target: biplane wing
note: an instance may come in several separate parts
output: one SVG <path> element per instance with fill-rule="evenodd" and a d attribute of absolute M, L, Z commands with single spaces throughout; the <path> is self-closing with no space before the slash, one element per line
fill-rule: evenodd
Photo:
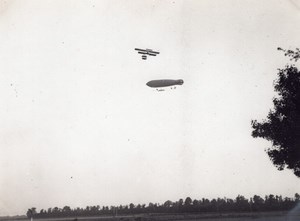
<path fill-rule="evenodd" d="M 155 56 L 161 52 L 155 51 L 154 51 L 151 49 L 145 49 L 135 48 L 136 52 L 137 50 L 139 54 L 142 54 L 142 59 L 145 60 L 147 59 L 147 55 L 151 56 Z"/>
<path fill-rule="evenodd" d="M 142 49 L 136 48 L 134 49 L 138 51 L 138 53 L 143 54 L 150 54 L 148 55 L 153 54 L 159 54 L 159 52 L 155 51 L 154 51 L 151 49 Z"/>

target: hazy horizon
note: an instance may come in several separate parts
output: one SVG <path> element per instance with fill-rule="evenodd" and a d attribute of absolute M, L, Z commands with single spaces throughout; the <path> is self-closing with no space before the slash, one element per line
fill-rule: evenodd
<path fill-rule="evenodd" d="M 265 119 L 272 106 L 272 98 L 276 95 L 273 88 L 278 68 L 282 68 L 290 61 L 276 48 L 293 49 L 300 46 L 300 12 L 299 1 L 207 0 L 200 1 L 192 0 L 133 0 L 123 1 L 113 0 L 89 1 L 75 0 L 54 1 L 46 0 L 10 1 L 0 0 L 0 106 L 0 152 L 0 216 L 23 214 L 32 206 L 41 209 L 58 206 L 83 207 L 90 205 L 112 205 L 172 201 L 187 197 L 194 199 L 224 197 L 234 198 L 239 194 L 249 198 L 255 194 L 263 196 L 270 194 L 293 197 L 299 190 L 299 179 L 290 170 L 278 171 L 273 165 L 264 150 L 272 145 L 268 141 L 251 138 L 251 119 Z M 183 79 L 185 83 L 174 90 L 158 92 L 146 86 L 147 82 L 156 79 Z M 135 51 L 135 47 L 156 49 L 160 54 L 145 60 Z"/>

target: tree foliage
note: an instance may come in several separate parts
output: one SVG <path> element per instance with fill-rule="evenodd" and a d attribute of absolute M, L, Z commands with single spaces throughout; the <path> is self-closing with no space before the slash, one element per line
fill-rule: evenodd
<path fill-rule="evenodd" d="M 279 47 L 277 49 L 284 52 L 286 54 L 284 55 L 290 57 L 291 62 L 292 61 L 295 60 L 293 61 L 298 61 L 300 58 L 300 49 L 298 48 L 296 48 L 294 52 L 294 50 L 286 50 Z"/>
<path fill-rule="evenodd" d="M 278 69 L 278 78 L 274 83 L 274 88 L 278 95 L 273 98 L 274 109 L 268 113 L 267 118 L 261 122 L 253 119 L 251 123 L 253 128 L 252 135 L 254 137 L 260 137 L 272 142 L 272 147 L 267 149 L 266 151 L 273 163 L 279 170 L 283 170 L 285 168 L 291 169 L 297 177 L 300 177 L 300 73 L 295 65 L 288 65 L 283 69 Z M 284 51 L 286 56 L 291 57 L 291 60 L 297 61 L 300 57 L 300 53 L 299 48 L 295 51 L 278 48 L 278 50 Z"/>

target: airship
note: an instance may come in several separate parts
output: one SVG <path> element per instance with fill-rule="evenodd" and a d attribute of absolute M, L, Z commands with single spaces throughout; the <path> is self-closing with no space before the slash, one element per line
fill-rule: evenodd
<path fill-rule="evenodd" d="M 177 85 L 181 85 L 185 82 L 181 79 L 176 80 L 172 79 L 161 79 L 159 80 L 153 80 L 146 83 L 147 86 L 154 88 L 159 88 L 173 86 Z"/>

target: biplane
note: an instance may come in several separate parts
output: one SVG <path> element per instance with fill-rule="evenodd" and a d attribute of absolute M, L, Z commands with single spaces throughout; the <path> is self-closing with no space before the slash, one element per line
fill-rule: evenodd
<path fill-rule="evenodd" d="M 143 49 L 135 48 L 136 52 L 137 50 L 139 54 L 142 54 L 142 59 L 145 60 L 147 59 L 147 55 L 151 56 L 155 56 L 159 54 L 161 52 L 154 51 L 151 49 Z"/>

